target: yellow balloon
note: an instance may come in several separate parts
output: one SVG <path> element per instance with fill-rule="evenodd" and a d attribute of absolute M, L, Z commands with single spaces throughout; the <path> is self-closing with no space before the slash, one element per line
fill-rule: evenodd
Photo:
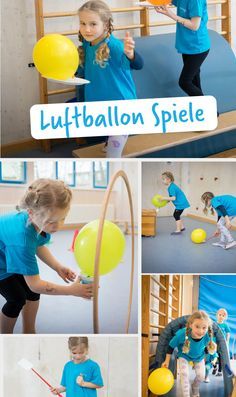
<path fill-rule="evenodd" d="M 62 80 L 65 80 L 73 77 L 78 68 L 79 64 L 79 56 L 77 48 L 71 40 L 64 36 L 59 34 L 48 34 L 39 40 L 34 47 L 33 52 L 33 60 L 35 65 L 37 69 L 43 77 Z"/>
<path fill-rule="evenodd" d="M 160 208 L 161 208 L 167 205 L 168 201 L 166 200 L 161 200 L 161 195 L 157 194 L 152 198 L 152 203 L 155 207 Z"/>
<path fill-rule="evenodd" d="M 125 238 L 120 228 L 112 222 L 105 220 L 101 245 L 101 251 L 99 265 L 99 272 L 101 276 L 112 271 L 120 262 L 123 256 L 125 248 Z M 74 252 L 76 260 L 83 274 L 90 277 L 94 277 L 94 267 L 96 248 L 99 220 L 96 220 L 89 223 L 82 228 L 76 238 L 74 248 Z"/>
<path fill-rule="evenodd" d="M 158 368 L 151 373 L 148 379 L 148 387 L 151 392 L 156 395 L 162 395 L 168 393 L 172 388 L 174 384 L 174 377 L 171 371 L 167 368 Z"/>
<path fill-rule="evenodd" d="M 195 244 L 199 244 L 205 242 L 207 235 L 206 231 L 204 229 L 198 228 L 200 229 L 194 229 L 191 234 L 191 238 L 192 242 L 197 243 Z"/>

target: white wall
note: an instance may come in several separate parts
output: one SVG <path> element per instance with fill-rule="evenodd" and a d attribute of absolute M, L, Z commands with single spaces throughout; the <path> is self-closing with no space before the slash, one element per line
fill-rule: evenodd
<path fill-rule="evenodd" d="M 236 196 L 236 186 L 234 181 L 236 172 L 236 161 L 232 162 L 189 162 L 189 181 L 184 182 L 184 186 L 189 190 L 189 194 L 191 199 L 191 208 L 187 211 L 189 213 L 201 216 L 205 216 L 202 211 L 204 206 L 201 202 L 201 196 L 205 191 L 209 191 L 216 195 L 221 195 L 228 194 Z M 211 215 L 209 211 L 207 218 L 215 220 L 217 215 Z M 236 225 L 236 220 L 234 220 L 234 225 Z"/>
<path fill-rule="evenodd" d="M 70 360 L 69 352 L 67 348 L 67 343 L 68 337 L 57 336 L 49 337 L 25 336 L 19 337 L 10 337 L 4 336 L 4 343 L 3 355 L 4 363 L 4 396 L 32 397 L 51 396 L 49 388 L 31 372 L 20 367 L 17 363 L 21 358 L 25 358 L 31 362 L 36 370 L 53 385 L 60 384 L 62 370 L 65 363 Z M 100 366 L 104 383 L 104 388 L 98 390 L 98 397 L 119 397 L 124 396 L 137 397 L 138 393 L 138 337 L 91 337 L 89 339 L 89 352 L 90 358 L 97 362 Z"/>
<path fill-rule="evenodd" d="M 38 74 L 34 68 L 28 68 L 28 63 L 32 62 L 32 50 L 36 41 L 34 1 L 25 0 L 1 0 L 3 46 L 2 44 L 2 89 L 3 97 L 2 144 L 5 144 L 26 138 L 30 138 L 29 110 L 32 105 L 39 102 Z M 45 29 L 46 33 L 63 31 L 78 28 L 78 21 L 77 17 L 69 18 L 64 18 L 50 19 L 46 22 Z M 56 11 L 66 11 L 77 10 L 84 1 L 80 0 L 55 0 L 45 1 L 45 12 Z M 131 24 L 139 21 L 138 13 L 120 13 L 114 15 L 115 24 L 120 25 Z M 234 48 L 236 48 L 236 2 L 232 0 L 232 33 Z M 133 0 L 109 0 L 110 7 L 125 7 L 133 5 Z M 63 102 L 67 98 L 73 98 L 73 93 L 62 96 L 53 96 L 49 101 L 56 102 Z M 174 27 L 151 28 L 151 34 L 173 31 Z M 209 16 L 215 15 L 217 7 L 209 6 Z M 163 16 L 158 16 L 153 12 L 151 16 L 151 20 L 162 20 Z M 215 29 L 219 24 L 219 22 L 210 22 L 209 27 Z M 121 37 L 125 36 L 123 31 L 115 34 Z M 139 31 L 132 31 L 132 34 L 139 35 Z M 71 38 L 76 42 L 76 36 Z M 55 88 L 55 85 L 51 85 L 50 88 Z"/>

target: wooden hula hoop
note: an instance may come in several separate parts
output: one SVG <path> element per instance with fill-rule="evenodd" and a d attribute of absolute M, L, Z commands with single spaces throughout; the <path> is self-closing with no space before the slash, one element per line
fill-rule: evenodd
<path fill-rule="evenodd" d="M 106 191 L 103 201 L 101 215 L 99 220 L 98 235 L 96 246 L 96 250 L 94 268 L 94 287 L 93 310 L 93 321 L 94 333 L 99 333 L 98 303 L 99 274 L 99 263 L 101 248 L 101 243 L 103 231 L 104 223 L 110 196 L 114 185 L 118 178 L 122 178 L 125 183 L 127 190 L 129 201 L 130 210 L 131 228 L 132 241 L 131 248 L 131 262 L 130 285 L 129 296 L 128 311 L 125 332 L 128 333 L 130 321 L 132 300 L 133 287 L 134 269 L 134 222 L 133 205 L 130 186 L 128 178 L 124 171 L 120 170 L 115 173 L 111 179 Z"/>

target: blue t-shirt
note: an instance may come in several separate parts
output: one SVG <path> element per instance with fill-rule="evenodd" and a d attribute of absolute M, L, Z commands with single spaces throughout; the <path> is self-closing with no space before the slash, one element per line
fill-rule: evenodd
<path fill-rule="evenodd" d="M 177 210 L 182 210 L 186 208 L 190 207 L 190 205 L 185 195 L 181 189 L 174 183 L 172 182 L 168 187 L 168 192 L 170 197 L 175 197 L 177 198 L 173 201 L 172 202 L 175 206 Z"/>
<path fill-rule="evenodd" d="M 215 358 L 218 358 L 218 355 L 216 351 L 214 354 L 209 354 L 209 353 L 205 355 L 205 364 L 209 369 L 212 368 L 213 364 L 212 363 Z"/>
<path fill-rule="evenodd" d="M 34 226 L 28 222 L 28 212 L 15 212 L 0 217 L 0 280 L 10 277 L 12 274 L 31 275 L 37 275 L 39 272 L 36 256 L 37 248 L 47 243 L 50 239 L 50 235 L 46 233 L 44 235 L 38 234 Z"/>
<path fill-rule="evenodd" d="M 188 336 L 190 343 L 190 349 L 189 353 L 183 353 L 182 350 L 185 340 L 185 338 L 186 328 L 181 328 L 183 329 L 178 330 L 176 334 L 171 340 L 169 344 L 172 348 L 177 348 L 178 350 L 178 357 L 182 357 L 186 359 L 188 361 L 199 362 L 204 358 L 205 354 L 205 349 L 207 346 L 210 340 L 208 333 L 205 334 L 202 339 L 196 342 L 194 339 L 192 339 L 191 335 Z"/>
<path fill-rule="evenodd" d="M 215 196 L 215 197 L 211 199 L 211 203 L 212 207 L 216 210 L 218 215 L 223 216 L 223 215 L 220 210 L 216 209 L 219 206 L 221 205 L 224 206 L 228 216 L 236 216 L 236 197 L 231 195 L 223 195 L 221 196 Z"/>
<path fill-rule="evenodd" d="M 101 42 L 93 46 L 88 42 L 84 40 L 83 45 L 85 54 L 84 77 L 90 81 L 90 84 L 84 85 L 85 93 L 85 101 L 103 101 L 116 100 L 137 99 L 135 85 L 131 74 L 130 65 L 130 61 L 124 53 L 124 43 L 118 39 L 111 35 L 107 41 L 108 46 L 110 50 L 110 57 L 103 67 L 96 63 L 96 52 L 101 43 Z"/>
<path fill-rule="evenodd" d="M 226 340 L 226 336 L 229 332 L 230 334 L 230 329 L 228 325 L 225 323 L 217 323 L 218 326 L 221 330 Z"/>
<path fill-rule="evenodd" d="M 79 386 L 76 382 L 77 377 L 81 375 L 85 382 L 90 382 L 98 386 L 103 386 L 103 381 L 99 365 L 91 359 L 87 360 L 77 364 L 72 361 L 70 361 L 65 364 L 61 381 L 61 385 L 66 388 L 66 397 L 96 397 L 97 393 L 96 389 L 88 388 Z"/>
<path fill-rule="evenodd" d="M 208 16 L 207 9 L 207 4 L 206 0 L 172 0 L 172 4 L 177 7 L 177 15 L 183 18 L 190 19 L 194 17 L 200 17 L 201 21 L 199 29 L 196 31 L 191 30 L 183 25 L 177 22 L 176 39 L 176 48 L 179 53 L 186 54 L 198 54 L 209 50 L 210 46 L 210 41 L 208 32 L 207 27 Z"/>

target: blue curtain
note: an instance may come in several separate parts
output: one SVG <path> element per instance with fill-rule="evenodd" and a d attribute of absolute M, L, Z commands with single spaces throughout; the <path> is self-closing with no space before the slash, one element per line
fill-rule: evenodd
<path fill-rule="evenodd" d="M 207 312 L 213 321 L 216 321 L 216 313 L 219 308 L 225 308 L 228 313 L 228 318 L 226 321 L 229 326 L 231 330 L 230 337 L 230 348 L 231 354 L 236 354 L 236 343 L 233 343 L 236 336 L 236 276 L 232 275 L 204 275 L 200 276 L 199 299 L 199 309 Z"/>

